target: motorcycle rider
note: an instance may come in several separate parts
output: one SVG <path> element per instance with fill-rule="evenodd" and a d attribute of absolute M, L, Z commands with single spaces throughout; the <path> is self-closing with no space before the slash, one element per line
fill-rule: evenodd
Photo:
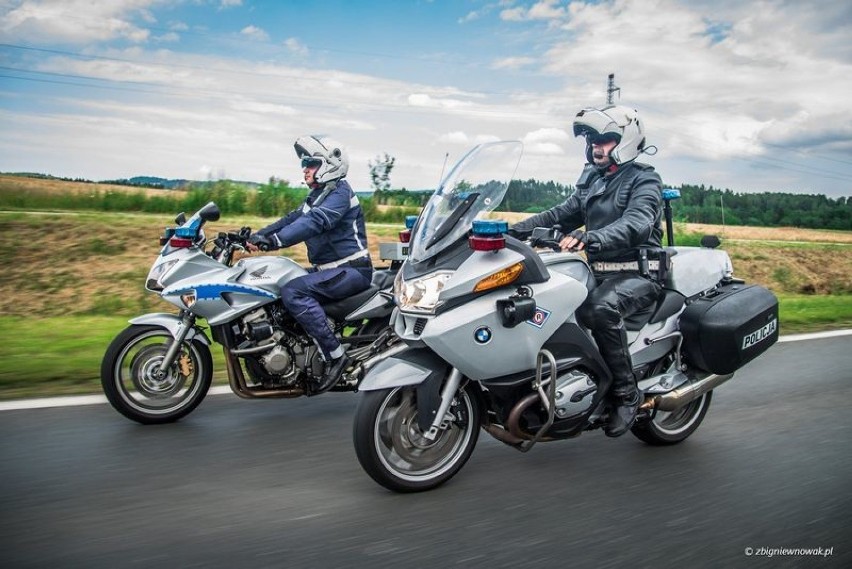
<path fill-rule="evenodd" d="M 326 363 L 323 375 L 316 384 L 309 387 L 308 396 L 325 392 L 337 383 L 350 360 L 328 323 L 321 303 L 347 298 L 370 287 L 373 268 L 368 251 L 364 216 L 357 197 L 345 178 L 349 165 L 348 157 L 341 145 L 329 137 L 321 135 L 305 135 L 295 141 L 294 148 L 301 161 L 304 179 L 310 190 L 303 206 L 253 234 L 249 240 L 249 249 L 255 252 L 260 244 L 267 249 L 288 247 L 302 242 L 306 243 L 309 261 L 313 266 L 306 275 L 290 281 L 281 288 L 281 297 L 284 307 L 312 338 L 320 349 Z"/>
<path fill-rule="evenodd" d="M 520 238 L 527 238 L 534 228 L 559 226 L 566 235 L 559 244 L 563 251 L 580 251 L 585 249 L 597 283 L 578 312 L 578 318 L 589 328 L 613 376 L 613 382 L 608 395 L 613 409 L 604 430 L 607 436 L 616 437 L 628 432 L 634 421 L 642 398 L 632 371 L 632 362 L 628 347 L 624 318 L 651 306 L 659 297 L 662 288 L 647 271 L 640 272 L 640 248 L 657 248 L 661 246 L 661 179 L 651 166 L 634 161 L 645 148 L 644 128 L 635 109 L 613 105 L 599 109 L 586 107 L 577 114 L 573 123 L 574 136 L 585 136 L 587 163 L 572 195 L 561 204 L 513 225 L 510 234 Z"/>

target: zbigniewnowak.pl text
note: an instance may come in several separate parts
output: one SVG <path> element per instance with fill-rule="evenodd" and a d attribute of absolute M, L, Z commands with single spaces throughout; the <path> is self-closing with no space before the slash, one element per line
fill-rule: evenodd
<path fill-rule="evenodd" d="M 770 558 L 777 556 L 781 557 L 800 556 L 807 556 L 828 557 L 833 554 L 833 547 L 803 548 L 765 547 L 745 547 L 745 556 L 766 557 Z"/>

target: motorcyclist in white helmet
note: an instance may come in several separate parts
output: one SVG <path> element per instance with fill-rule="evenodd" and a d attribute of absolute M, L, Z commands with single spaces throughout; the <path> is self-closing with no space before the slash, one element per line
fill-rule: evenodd
<path fill-rule="evenodd" d="M 644 128 L 635 109 L 620 105 L 583 109 L 574 117 L 573 130 L 575 136 L 585 136 L 587 163 L 572 195 L 560 205 L 513 225 L 509 235 L 526 238 L 534 227 L 552 227 L 558 224 L 567 236 L 559 243 L 564 251 L 586 251 L 597 283 L 578 312 L 579 320 L 589 328 L 612 374 L 612 382 L 608 391 L 611 411 L 604 433 L 613 437 L 622 435 L 632 427 L 642 399 L 632 369 L 624 319 L 655 304 L 662 291 L 654 273 L 644 270 L 640 258 L 643 249 L 659 249 L 661 245 L 661 179 L 651 166 L 634 161 L 645 148 Z"/>
<path fill-rule="evenodd" d="M 347 154 L 340 144 L 327 136 L 310 135 L 298 138 L 294 145 L 297 156 L 301 159 L 304 179 L 310 190 L 303 205 L 272 224 L 259 230 L 250 238 L 249 249 L 275 249 L 305 242 L 312 267 L 307 275 L 291 280 L 281 288 L 281 297 L 285 308 L 316 342 L 326 362 L 324 374 L 315 385 L 309 386 L 309 396 L 321 393 L 336 385 L 350 361 L 330 326 L 321 303 L 347 298 L 368 288 L 372 277 L 372 265 L 368 250 L 364 216 L 357 197 L 345 178 L 349 165 Z"/>

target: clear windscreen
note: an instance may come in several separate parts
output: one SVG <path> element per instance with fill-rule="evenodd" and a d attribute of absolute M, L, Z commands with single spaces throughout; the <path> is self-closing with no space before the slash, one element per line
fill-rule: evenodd
<path fill-rule="evenodd" d="M 417 262 L 430 258 L 462 237 L 471 229 L 474 220 L 482 218 L 493 210 L 502 202 L 522 156 L 523 146 L 520 141 L 502 141 L 483 144 L 475 147 L 460 160 L 446 176 L 423 210 L 412 232 L 409 255 L 412 260 Z"/>

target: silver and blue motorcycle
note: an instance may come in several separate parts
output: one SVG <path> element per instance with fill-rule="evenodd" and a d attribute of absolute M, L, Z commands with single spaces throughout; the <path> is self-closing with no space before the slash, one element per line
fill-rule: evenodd
<path fill-rule="evenodd" d="M 575 312 L 596 284 L 588 264 L 581 255 L 559 251 L 557 229 L 537 228 L 527 243 L 507 235 L 507 223 L 485 218 L 502 201 L 523 151 L 520 142 L 496 142 L 475 147 L 451 171 L 426 206 L 412 231 L 409 256 L 395 278 L 394 293 L 398 307 L 391 321 L 403 344 L 391 347 L 359 384 L 360 398 L 354 421 L 354 444 L 359 463 L 376 482 L 400 493 L 431 489 L 447 481 L 461 469 L 473 452 L 481 428 L 502 442 L 525 453 L 539 442 L 567 439 L 604 426 L 609 410 L 606 394 L 613 379 L 588 330 L 576 320 Z M 669 247 L 645 251 L 637 261 L 653 270 L 664 291 L 656 305 L 626 321 L 634 370 L 645 398 L 632 434 L 652 446 L 680 443 L 695 432 L 707 414 L 714 389 L 731 379 L 736 370 L 771 346 L 778 338 L 778 304 L 772 292 L 734 278 L 730 257 L 710 238 L 700 247 L 672 247 L 671 193 L 664 194 Z"/>
<path fill-rule="evenodd" d="M 278 256 L 247 257 L 236 260 L 238 252 L 245 251 L 251 228 L 221 233 L 209 243 L 203 229 L 205 223 L 219 220 L 219 208 L 211 201 L 188 219 L 181 213 L 175 220 L 177 227 L 167 228 L 160 240 L 162 248 L 147 277 L 145 287 L 178 308 L 178 314 L 156 313 L 136 317 L 109 345 L 101 365 L 101 384 L 110 403 L 122 415 L 144 424 L 164 423 L 179 420 L 196 408 L 208 392 L 213 376 L 211 342 L 201 324 L 208 326 L 213 340 L 222 345 L 230 388 L 241 398 L 290 398 L 308 394 L 312 379 L 321 376 L 324 365 L 319 348 L 282 306 L 279 290 L 284 283 L 306 274 L 306 270 L 289 258 Z M 378 360 L 370 360 L 399 342 L 388 325 L 394 303 L 390 288 L 397 267 L 390 270 L 375 270 L 370 288 L 347 299 L 323 305 L 333 331 L 338 332 L 352 362 L 334 391 L 353 391 L 367 368 Z"/>

